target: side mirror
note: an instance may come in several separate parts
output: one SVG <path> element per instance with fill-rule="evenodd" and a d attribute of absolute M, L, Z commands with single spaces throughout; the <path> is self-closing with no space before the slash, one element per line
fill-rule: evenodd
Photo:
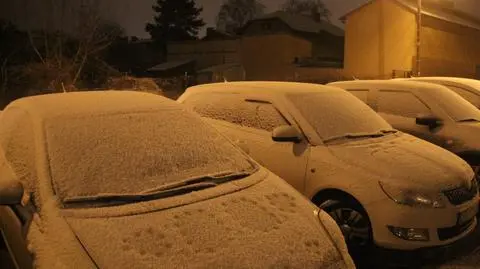
<path fill-rule="evenodd" d="M 416 117 L 416 124 L 419 125 L 427 126 L 432 129 L 442 125 L 443 123 L 443 122 L 440 118 L 430 115 L 422 115 Z"/>
<path fill-rule="evenodd" d="M 293 142 L 297 143 L 301 141 L 302 140 L 302 136 L 300 132 L 294 127 L 289 125 L 284 125 L 278 127 L 273 130 L 272 135 L 272 140 L 278 142 Z"/>
<path fill-rule="evenodd" d="M 12 205 L 21 204 L 22 198 L 23 198 L 24 190 L 23 186 L 21 182 L 17 180 L 10 180 L 0 179 L 0 205 Z"/>

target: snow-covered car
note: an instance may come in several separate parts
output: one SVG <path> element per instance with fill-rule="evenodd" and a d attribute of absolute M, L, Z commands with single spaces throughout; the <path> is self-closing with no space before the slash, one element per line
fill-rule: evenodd
<path fill-rule="evenodd" d="M 428 82 L 445 86 L 458 94 L 471 103 L 476 107 L 480 109 L 480 80 L 466 78 L 450 77 L 415 77 L 411 78 L 403 78 L 397 80 L 410 80 L 417 81 Z"/>
<path fill-rule="evenodd" d="M 432 83 L 403 80 L 356 80 L 352 81 L 330 83 L 329 85 L 342 88 L 353 94 L 366 103 L 377 112 L 395 128 L 442 147 L 456 154 L 470 164 L 476 175 L 480 178 L 480 110 L 467 101 L 458 94 L 444 86 Z"/>
<path fill-rule="evenodd" d="M 329 215 L 307 200 L 284 181 L 254 161 L 197 115 L 188 111 L 176 102 L 154 94 L 125 91 L 56 93 L 13 101 L 3 112 L 0 122 L 0 228 L 14 262 L 21 268 L 271 268 L 355 268 L 340 230 Z"/>
<path fill-rule="evenodd" d="M 261 164 L 284 179 L 313 202 L 331 214 L 341 228 L 352 251 L 372 243 L 385 248 L 410 250 L 425 247 L 446 245 L 466 236 L 473 230 L 477 222 L 475 215 L 478 210 L 478 194 L 472 169 L 459 157 L 435 145 L 396 130 L 370 108 L 346 91 L 339 88 L 315 84 L 282 82 L 232 82 L 199 85 L 189 88 L 177 101 L 191 108 L 242 148 Z"/>

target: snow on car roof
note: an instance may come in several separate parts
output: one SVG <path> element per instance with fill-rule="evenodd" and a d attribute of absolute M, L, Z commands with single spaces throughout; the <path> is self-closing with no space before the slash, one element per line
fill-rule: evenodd
<path fill-rule="evenodd" d="M 358 87 L 369 87 L 373 86 L 378 87 L 387 87 L 391 89 L 393 87 L 397 90 L 407 90 L 416 92 L 431 91 L 450 91 L 449 89 L 441 85 L 424 82 L 417 81 L 403 80 L 397 79 L 399 80 L 363 80 L 343 81 L 335 82 L 327 84 L 327 85 L 336 87 L 353 89 L 354 88 L 358 89 Z"/>
<path fill-rule="evenodd" d="M 241 82 L 236 82 L 214 83 L 198 85 L 188 88 L 186 92 L 214 92 L 218 91 L 225 92 L 231 92 L 253 93 L 272 94 L 298 92 L 319 92 L 342 91 L 342 90 L 334 87 L 317 84 L 308 83 L 290 82 L 259 81 L 243 81 Z"/>
<path fill-rule="evenodd" d="M 409 80 L 428 81 L 435 81 L 450 82 L 467 85 L 479 90 L 480 92 L 480 80 L 472 79 L 468 78 L 450 77 L 413 77 L 408 79 L 411 79 Z"/>
<path fill-rule="evenodd" d="M 97 91 L 79 92 L 59 93 L 47 94 L 27 97 L 16 100 L 9 104 L 5 110 L 11 107 L 18 107 L 24 110 L 32 112 L 31 115 L 35 117 L 45 118 L 59 116 L 64 116 L 69 113 L 82 114 L 82 115 L 104 113 L 113 113 L 127 110 L 132 111 L 142 111 L 154 109 L 158 110 L 160 103 L 162 109 L 172 108 L 177 109 L 182 109 L 175 102 L 164 97 L 150 93 L 131 91 L 120 91 L 109 90 L 105 91 Z"/>

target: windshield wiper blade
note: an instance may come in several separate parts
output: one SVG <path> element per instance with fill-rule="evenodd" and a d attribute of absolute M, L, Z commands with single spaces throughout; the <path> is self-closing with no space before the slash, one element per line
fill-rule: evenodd
<path fill-rule="evenodd" d="M 465 119 L 459 120 L 456 122 L 480 122 L 480 120 L 473 118 L 467 118 Z"/>
<path fill-rule="evenodd" d="M 399 130 L 391 129 L 383 129 L 385 130 L 380 130 L 381 133 L 386 134 L 393 133 L 397 133 L 398 131 Z"/>
<path fill-rule="evenodd" d="M 247 172 L 241 171 L 243 172 L 225 172 L 217 174 L 191 178 L 186 180 L 181 181 L 170 184 L 163 185 L 155 188 L 143 191 L 142 194 L 148 194 L 177 188 L 202 183 L 210 183 L 218 185 L 229 181 L 243 178 L 251 175 L 251 172 Z"/>
<path fill-rule="evenodd" d="M 380 132 L 378 133 L 351 133 L 337 136 L 331 137 L 327 139 L 324 140 L 324 143 L 333 142 L 331 141 L 342 139 L 349 139 L 362 138 L 381 137 L 385 135 L 384 133 Z"/>
<path fill-rule="evenodd" d="M 197 191 L 208 188 L 217 186 L 228 181 L 239 179 L 249 176 L 252 173 L 246 172 L 227 172 L 210 176 L 205 176 L 193 178 L 178 182 L 164 185 L 138 193 L 128 194 L 106 193 L 101 193 L 96 195 L 73 197 L 64 199 L 63 202 L 71 204 L 76 203 L 94 202 L 107 203 L 119 203 L 138 202 L 156 199 L 165 198 Z"/>
<path fill-rule="evenodd" d="M 69 204 L 78 203 L 92 202 L 109 203 L 121 203 L 138 202 L 169 197 L 188 193 L 201 190 L 206 188 L 213 187 L 217 186 L 218 184 L 211 182 L 203 182 L 185 186 L 177 187 L 152 193 L 128 194 L 111 194 L 107 193 L 90 196 L 83 196 L 67 198 L 62 201 Z"/>

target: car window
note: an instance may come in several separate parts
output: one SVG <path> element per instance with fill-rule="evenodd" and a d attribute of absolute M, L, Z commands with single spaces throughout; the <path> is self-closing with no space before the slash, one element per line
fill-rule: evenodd
<path fill-rule="evenodd" d="M 365 103 L 368 104 L 368 96 L 369 90 L 365 89 L 348 89 L 348 93 L 349 92 Z"/>
<path fill-rule="evenodd" d="M 411 118 L 415 118 L 419 115 L 426 114 L 430 114 L 431 112 L 428 106 L 423 103 L 422 101 L 413 94 L 409 92 L 384 90 L 380 90 L 378 94 L 377 103 L 377 110 L 378 112 Z"/>
<path fill-rule="evenodd" d="M 245 127 L 249 127 L 267 131 L 273 131 L 276 127 L 284 125 L 289 125 L 288 121 L 281 114 L 271 103 L 265 102 L 260 102 L 251 100 L 247 100 L 238 94 L 212 93 L 206 94 L 195 94 L 185 100 L 184 104 L 192 107 L 194 111 L 205 117 L 221 120 L 240 125 Z"/>
<path fill-rule="evenodd" d="M 319 136 L 325 140 L 340 136 L 347 134 L 370 133 L 375 133 L 384 130 L 389 130 L 393 128 L 387 122 L 364 103 L 351 95 L 344 91 L 328 92 L 296 93 L 288 94 L 287 97 L 310 125 L 311 125 Z"/>
<path fill-rule="evenodd" d="M 458 94 L 468 101 L 474 105 L 478 107 L 480 104 L 480 96 L 467 90 L 460 87 L 455 86 L 451 85 L 443 85 L 445 86 Z"/>
<path fill-rule="evenodd" d="M 100 195 L 105 193 L 122 194 L 135 194 L 183 180 L 222 173 L 252 172 L 255 168 L 247 157 L 212 127 L 204 122 L 196 115 L 180 109 L 163 109 L 163 110 L 133 113 L 125 113 L 85 115 L 58 117 L 45 120 L 44 124 L 51 178 L 57 194 L 61 199 Z"/>

